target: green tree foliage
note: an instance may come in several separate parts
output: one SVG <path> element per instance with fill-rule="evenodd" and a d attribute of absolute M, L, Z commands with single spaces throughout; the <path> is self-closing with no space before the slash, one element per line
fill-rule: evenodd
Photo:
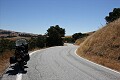
<path fill-rule="evenodd" d="M 112 13 L 111 11 L 109 14 L 109 16 L 106 16 L 105 19 L 107 23 L 113 22 L 115 20 L 119 18 L 120 18 L 120 8 L 114 8 Z"/>
<path fill-rule="evenodd" d="M 46 42 L 46 37 L 41 35 L 39 35 L 36 41 L 37 44 L 36 45 L 38 48 L 42 48 L 46 46 L 45 44 Z"/>
<path fill-rule="evenodd" d="M 74 43 L 74 39 L 70 37 L 67 37 L 63 39 L 65 43 Z"/>
<path fill-rule="evenodd" d="M 29 34 L 19 34 L 20 37 L 31 37 L 31 35 Z"/>
<path fill-rule="evenodd" d="M 79 39 L 82 34 L 83 33 L 76 33 L 72 35 L 72 38 L 75 40 Z"/>
<path fill-rule="evenodd" d="M 27 49 L 31 50 L 37 48 L 41 48 L 46 47 L 46 36 L 40 35 L 36 37 L 31 37 L 30 41 L 29 39 L 28 42 L 29 48 Z M 10 39 L 1 38 L 0 41 L 0 55 L 4 53 L 3 52 L 7 51 L 6 50 L 10 51 L 15 49 L 15 41 L 9 40 Z"/>
<path fill-rule="evenodd" d="M 50 36 L 55 36 L 56 33 L 58 37 L 64 37 L 65 33 L 65 29 L 59 27 L 59 25 L 54 25 L 56 26 L 51 26 L 47 31 L 47 35 Z"/>
<path fill-rule="evenodd" d="M 47 31 L 47 41 L 46 39 L 47 43 L 47 46 L 58 46 L 63 45 L 63 39 L 60 37 L 64 37 L 65 33 L 65 29 L 59 27 L 59 25 L 55 25 L 57 26 L 51 26 Z"/>
<path fill-rule="evenodd" d="M 46 36 L 40 35 L 38 36 L 33 38 L 33 36 L 29 41 L 29 50 L 37 48 L 41 48 L 46 47 L 46 43 L 45 45 L 46 41 Z"/>
<path fill-rule="evenodd" d="M 9 44 L 8 47 L 9 50 L 15 49 L 15 41 L 11 41 L 11 39 L 8 44 Z"/>
<path fill-rule="evenodd" d="M 82 38 L 86 36 L 87 36 L 87 34 L 77 33 L 76 33 L 72 35 L 72 37 L 75 41 L 80 38 Z"/>
<path fill-rule="evenodd" d="M 2 38 L 1 40 L 0 38 L 0 53 L 1 55 L 4 51 L 8 50 L 11 50 L 15 48 L 15 42 L 7 39 Z"/>
<path fill-rule="evenodd" d="M 29 45 L 28 43 L 29 47 L 29 50 L 31 50 L 35 48 L 36 48 L 36 41 L 37 43 L 36 38 L 34 38 L 32 37 L 29 41 Z"/>

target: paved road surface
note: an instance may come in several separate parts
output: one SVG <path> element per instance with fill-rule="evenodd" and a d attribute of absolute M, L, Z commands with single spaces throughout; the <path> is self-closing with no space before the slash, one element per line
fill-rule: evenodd
<path fill-rule="evenodd" d="M 33 54 L 32 53 L 31 59 L 28 63 L 25 69 L 26 71 L 21 73 L 17 73 L 20 71 L 16 69 L 18 68 L 16 67 L 8 68 L 3 76 L 2 80 L 120 80 L 120 73 L 117 73 L 108 69 L 102 67 L 95 64 L 89 62 L 84 59 L 83 59 L 79 57 L 75 54 L 75 50 L 79 47 L 71 45 L 70 45 L 69 46 L 57 47 L 53 47 L 37 51 Z M 11 69 L 14 68 L 15 70 Z"/>

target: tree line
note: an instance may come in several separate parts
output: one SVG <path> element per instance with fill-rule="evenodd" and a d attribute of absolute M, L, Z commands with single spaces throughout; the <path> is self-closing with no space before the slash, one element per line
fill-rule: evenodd
<path fill-rule="evenodd" d="M 112 12 L 109 12 L 109 15 L 105 17 L 106 22 L 107 24 L 114 21 L 119 18 L 120 18 L 120 8 L 114 8 Z"/>
<path fill-rule="evenodd" d="M 74 43 L 77 39 L 82 38 L 89 35 L 86 34 L 78 33 L 73 34 L 72 37 L 65 37 L 65 29 L 60 27 L 59 25 L 54 25 L 56 26 L 50 26 L 50 28 L 48 28 L 47 33 L 44 35 L 40 35 L 36 37 L 33 37 L 29 35 L 21 35 L 19 36 L 30 37 L 32 38 L 28 40 L 29 44 L 29 50 L 31 50 L 35 48 L 41 48 L 55 46 L 63 46 L 65 41 L 66 42 Z M 1 55 L 4 51 L 8 50 L 12 50 L 15 49 L 15 41 L 2 38 L 0 38 L 0 53 Z M 106 22 L 107 24 L 114 21 L 115 20 L 119 18 L 120 18 L 120 8 L 114 8 L 112 12 L 109 12 L 109 15 L 105 17 Z"/>
<path fill-rule="evenodd" d="M 30 37 L 32 38 L 28 39 L 28 43 L 29 49 L 30 50 L 37 48 L 41 48 L 55 46 L 62 46 L 64 43 L 62 37 L 66 36 L 65 35 L 65 29 L 59 27 L 59 25 L 54 25 L 56 26 L 52 26 L 48 29 L 46 34 L 44 35 L 39 35 L 35 37 L 27 35 L 20 35 L 26 37 Z M 1 55 L 4 51 L 9 50 L 14 50 L 15 48 L 15 41 L 13 40 L 2 38 L 0 40 L 0 53 Z"/>

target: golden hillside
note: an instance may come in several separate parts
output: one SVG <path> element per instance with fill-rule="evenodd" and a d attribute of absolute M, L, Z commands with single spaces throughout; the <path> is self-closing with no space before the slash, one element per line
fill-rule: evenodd
<path fill-rule="evenodd" d="M 111 68 L 115 69 L 120 71 L 120 17 L 119 19 L 106 25 L 106 26 L 100 29 L 87 38 L 80 46 L 77 51 L 78 55 L 85 57 L 95 62 Z"/>
<path fill-rule="evenodd" d="M 85 36 L 76 40 L 75 43 L 75 45 L 79 45 L 87 39 L 87 37 L 88 37 L 94 33 L 96 31 L 91 31 L 93 32 L 83 33 L 87 35 L 88 36 Z"/>

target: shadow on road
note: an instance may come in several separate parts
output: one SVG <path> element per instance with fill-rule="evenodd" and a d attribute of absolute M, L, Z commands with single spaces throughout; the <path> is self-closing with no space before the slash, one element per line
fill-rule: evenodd
<path fill-rule="evenodd" d="M 13 65 L 8 68 L 10 68 L 6 73 L 6 74 L 11 75 L 15 75 L 19 73 L 26 74 L 28 72 L 25 70 L 21 70 L 19 66 L 17 65 Z M 24 68 L 29 68 L 26 66 L 24 66 Z"/>

